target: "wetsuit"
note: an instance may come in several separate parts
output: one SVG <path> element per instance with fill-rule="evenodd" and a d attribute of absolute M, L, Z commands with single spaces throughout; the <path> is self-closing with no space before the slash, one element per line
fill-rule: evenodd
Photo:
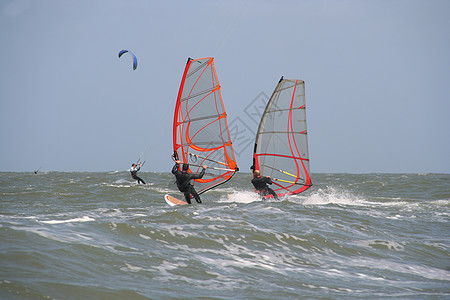
<path fill-rule="evenodd" d="M 203 170 L 198 174 L 189 173 L 185 171 L 178 170 L 179 166 L 176 162 L 171 172 L 175 175 L 176 179 L 177 186 L 180 191 L 184 193 L 185 199 L 187 203 L 191 204 L 190 194 L 191 195 L 195 198 L 195 199 L 197 203 L 202 203 L 200 198 L 190 181 L 194 179 L 198 179 L 202 178 L 205 172 L 205 169 L 201 169 Z"/>
<path fill-rule="evenodd" d="M 137 172 L 140 170 L 140 166 L 138 165 L 134 167 L 131 167 L 129 170 L 131 174 L 131 177 L 139 182 L 138 183 L 138 185 L 141 181 L 144 184 L 146 184 L 141 178 L 137 176 Z"/>
<path fill-rule="evenodd" d="M 261 196 L 265 196 L 270 194 L 276 199 L 278 199 L 278 197 L 276 193 L 269 187 L 268 188 L 267 184 L 272 184 L 272 180 L 268 177 L 256 177 L 252 179 L 252 183 L 255 188 Z"/>

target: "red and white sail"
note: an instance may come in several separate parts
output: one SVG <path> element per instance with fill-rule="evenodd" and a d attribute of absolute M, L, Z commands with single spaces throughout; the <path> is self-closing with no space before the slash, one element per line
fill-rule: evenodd
<path fill-rule="evenodd" d="M 194 180 L 194 185 L 199 195 L 200 194 L 229 180 L 238 170 L 227 122 L 227 116 L 222 99 L 220 86 L 215 67 L 213 58 L 203 58 L 199 59 L 188 59 L 180 86 L 175 109 L 173 128 L 173 144 L 175 157 L 184 163 L 189 163 L 192 172 L 201 172 L 201 165 L 208 165 L 207 173 L 200 179 Z"/>
<path fill-rule="evenodd" d="M 310 174 L 306 119 L 305 86 L 303 80 L 293 80 L 281 78 L 266 107 L 261 119 L 256 137 L 253 158 L 254 165 L 255 170 L 259 170 L 262 176 L 271 176 L 273 183 L 272 187 L 278 196 L 297 194 L 302 192 L 309 188 L 312 184 Z"/>

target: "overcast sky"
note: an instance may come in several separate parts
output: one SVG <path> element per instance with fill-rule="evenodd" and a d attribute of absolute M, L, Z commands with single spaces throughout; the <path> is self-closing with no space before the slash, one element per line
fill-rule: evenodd
<path fill-rule="evenodd" d="M 255 133 L 263 108 L 281 77 L 305 80 L 310 160 L 312 173 L 336 172 L 355 173 L 389 172 L 402 173 L 450 172 L 450 0 L 338 0 L 334 1 L 308 0 L 301 1 L 229 0 L 164 1 L 110 0 L 0 0 L 0 171 L 31 171 L 40 167 L 45 171 L 124 171 L 140 157 L 146 161 L 143 171 L 171 171 L 173 109 L 187 58 L 214 57 L 239 167 L 248 173 L 250 167 Z M 117 56 L 121 49 L 133 50 L 138 59 L 138 68 L 133 72 L 131 55 Z"/>

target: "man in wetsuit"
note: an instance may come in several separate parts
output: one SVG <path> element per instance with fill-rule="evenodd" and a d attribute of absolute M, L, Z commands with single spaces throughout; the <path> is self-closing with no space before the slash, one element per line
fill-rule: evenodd
<path fill-rule="evenodd" d="M 265 196 L 271 194 L 275 199 L 279 199 L 276 193 L 269 187 L 268 188 L 268 184 L 272 184 L 272 180 L 269 176 L 265 177 L 262 177 L 259 170 L 255 170 L 253 173 L 254 177 L 252 180 L 253 185 L 260 195 L 264 197 Z"/>
<path fill-rule="evenodd" d="M 189 168 L 189 164 L 184 163 L 180 172 L 179 166 L 182 162 L 176 159 L 172 172 L 175 176 L 178 189 L 183 193 L 184 193 L 185 199 L 187 203 L 191 204 L 190 194 L 194 197 L 197 203 L 202 203 L 200 198 L 190 181 L 194 179 L 198 179 L 202 178 L 204 174 L 207 167 L 206 165 L 202 165 L 202 171 L 198 174 L 188 173 Z"/>
<path fill-rule="evenodd" d="M 132 178 L 138 181 L 138 185 L 141 181 L 143 184 L 147 184 L 141 178 L 137 176 L 137 173 L 142 165 L 143 164 L 139 163 L 137 164 L 133 163 L 131 168 L 129 169 Z"/>

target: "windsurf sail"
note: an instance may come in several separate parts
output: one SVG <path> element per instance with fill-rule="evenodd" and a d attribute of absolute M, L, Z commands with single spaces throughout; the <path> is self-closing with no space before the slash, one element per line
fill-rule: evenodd
<path fill-rule="evenodd" d="M 304 80 L 296 80 L 284 79 L 282 77 L 269 100 L 261 119 L 257 133 L 255 143 L 252 169 L 259 170 L 262 176 L 271 176 L 274 185 L 273 190 L 280 196 L 296 194 L 300 193 L 308 189 L 312 184 L 310 174 L 310 168 L 307 137 L 306 115 L 305 92 Z"/>
<path fill-rule="evenodd" d="M 203 193 L 229 180 L 238 170 L 227 122 L 227 116 L 221 94 L 221 89 L 215 67 L 213 58 L 188 59 L 180 86 L 174 113 L 173 134 L 174 159 L 190 164 L 190 171 L 200 173 L 202 164 L 209 166 L 203 178 L 194 180 L 193 184 L 198 194 Z"/>

